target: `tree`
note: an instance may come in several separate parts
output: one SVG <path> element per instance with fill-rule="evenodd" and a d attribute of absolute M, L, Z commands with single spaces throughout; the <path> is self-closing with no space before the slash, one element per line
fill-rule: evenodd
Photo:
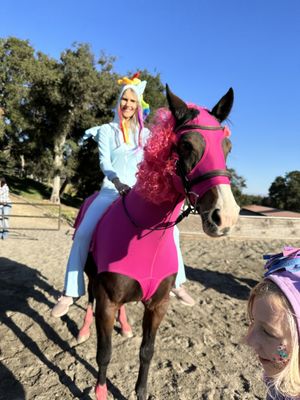
<path fill-rule="evenodd" d="M 269 197 L 271 206 L 274 207 L 291 211 L 300 212 L 300 171 L 295 170 L 290 172 L 286 173 L 284 177 L 278 176 L 271 185 L 269 189 Z"/>
<path fill-rule="evenodd" d="M 287 195 L 286 190 L 286 185 L 285 178 L 281 176 L 279 176 L 275 178 L 275 179 L 272 183 L 269 189 L 269 204 L 274 207 L 276 208 L 283 209 L 285 208 L 286 199 Z"/>
<path fill-rule="evenodd" d="M 245 179 L 241 176 L 238 175 L 236 171 L 232 168 L 228 168 L 228 170 L 231 174 L 231 184 L 232 192 L 235 198 L 236 202 L 240 205 L 245 204 L 243 201 L 243 197 L 242 190 L 247 187 Z"/>
<path fill-rule="evenodd" d="M 167 103 L 165 93 L 165 87 L 161 81 L 160 75 L 158 72 L 155 76 L 151 74 L 145 69 L 141 71 L 140 80 L 147 80 L 147 85 L 145 90 L 144 97 L 146 102 L 149 103 L 151 112 L 150 117 L 150 121 L 152 116 L 153 116 L 158 108 L 167 106 Z"/>
<path fill-rule="evenodd" d="M 58 203 L 60 199 L 61 177 L 69 178 L 73 176 L 77 165 L 75 161 L 78 150 L 78 142 L 84 130 L 98 119 L 103 118 L 111 114 L 107 104 L 114 100 L 116 89 L 110 84 L 113 82 L 112 75 L 109 71 L 111 59 L 100 58 L 99 62 L 102 69 L 98 71 L 89 46 L 85 44 L 79 44 L 63 52 L 59 62 L 39 52 L 38 54 L 37 66 L 30 91 L 30 100 L 27 106 L 27 116 L 31 123 L 32 129 L 31 133 L 35 138 L 36 143 L 41 142 L 44 149 L 49 149 L 53 155 L 53 164 L 52 169 L 53 187 L 50 201 Z"/>
<path fill-rule="evenodd" d="M 73 186 L 76 190 L 77 196 L 84 199 L 96 191 L 100 189 L 101 183 L 104 177 L 99 164 L 98 146 L 94 140 L 91 138 L 84 142 L 79 151 L 78 156 L 78 165 L 75 174 L 71 180 Z"/>
<path fill-rule="evenodd" d="M 18 39 L 13 37 L 5 39 L 0 39 L 0 107 L 1 111 L 0 120 L 0 169 L 12 172 L 21 162 L 21 158 L 25 150 L 24 137 L 28 124 L 22 112 L 22 107 L 28 100 L 28 96 L 35 62 L 34 51 L 28 41 Z"/>
<path fill-rule="evenodd" d="M 254 195 L 242 194 L 242 200 L 240 204 L 241 205 L 249 205 L 253 204 L 258 205 L 263 205 L 264 200 L 265 200 L 264 196 L 258 195 Z"/>
<path fill-rule="evenodd" d="M 71 182 L 81 195 L 87 195 L 99 188 L 102 178 L 98 160 L 98 149 L 93 141 L 82 143 L 81 139 L 85 130 L 90 127 L 103 124 L 112 120 L 114 113 L 113 107 L 120 89 L 116 81 L 121 77 L 112 71 L 114 59 L 103 54 L 96 62 L 88 44 L 76 44 L 62 53 L 60 59 L 56 60 L 40 52 L 36 52 L 28 42 L 16 38 L 0 39 L 0 169 L 13 172 L 16 168 L 26 176 L 31 175 L 35 180 L 52 182 L 51 201 L 58 202 L 67 182 Z M 144 69 L 141 73 L 141 79 L 146 79 L 148 83 L 145 92 L 145 99 L 150 105 L 152 116 L 156 109 L 166 105 L 163 85 L 159 74 L 153 75 Z"/>

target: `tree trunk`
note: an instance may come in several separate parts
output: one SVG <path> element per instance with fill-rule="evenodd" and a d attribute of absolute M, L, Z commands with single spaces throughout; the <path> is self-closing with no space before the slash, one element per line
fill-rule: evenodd
<path fill-rule="evenodd" d="M 25 177 L 25 158 L 23 154 L 20 155 L 21 167 L 21 177 Z"/>
<path fill-rule="evenodd" d="M 53 164 L 54 170 L 53 187 L 51 196 L 50 201 L 53 203 L 59 204 L 60 202 L 60 193 L 61 175 L 63 164 L 63 154 L 64 146 L 66 139 L 66 135 L 61 135 L 56 138 L 54 144 L 54 160 Z"/>
<path fill-rule="evenodd" d="M 61 187 L 60 188 L 60 196 L 62 196 L 62 194 L 63 194 L 65 190 L 67 185 L 68 185 L 69 181 L 69 179 L 67 178 L 65 178 L 64 182 L 63 182 Z"/>

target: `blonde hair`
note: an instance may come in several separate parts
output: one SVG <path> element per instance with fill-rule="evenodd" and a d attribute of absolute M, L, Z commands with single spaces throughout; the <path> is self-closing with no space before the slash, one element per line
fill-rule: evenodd
<path fill-rule="evenodd" d="M 291 353 L 289 362 L 280 372 L 273 376 L 271 380 L 268 380 L 267 384 L 271 398 L 273 389 L 284 396 L 288 396 L 292 398 L 299 398 L 300 390 L 300 370 L 299 343 L 299 339 L 296 321 L 295 319 L 294 312 L 289 302 L 278 286 L 270 280 L 266 279 L 257 284 L 251 291 L 248 303 L 248 315 L 251 321 L 252 317 L 252 310 L 255 297 L 262 297 L 271 296 L 280 302 L 280 304 L 286 312 L 291 335 Z"/>

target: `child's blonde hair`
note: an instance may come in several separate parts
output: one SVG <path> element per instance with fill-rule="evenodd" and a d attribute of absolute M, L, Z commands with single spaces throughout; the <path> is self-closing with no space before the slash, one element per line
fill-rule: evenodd
<path fill-rule="evenodd" d="M 251 321 L 252 319 L 252 311 L 254 299 L 257 297 L 263 297 L 270 296 L 279 301 L 280 305 L 284 308 L 287 314 L 288 322 L 291 334 L 291 350 L 290 359 L 287 365 L 276 375 L 272 376 L 272 380 L 268 380 L 267 385 L 272 398 L 272 389 L 285 396 L 288 396 L 292 398 L 299 398 L 300 392 L 300 372 L 299 341 L 298 332 L 294 312 L 289 302 L 286 297 L 277 285 L 269 279 L 265 279 L 257 284 L 251 291 L 248 303 L 248 315 Z"/>

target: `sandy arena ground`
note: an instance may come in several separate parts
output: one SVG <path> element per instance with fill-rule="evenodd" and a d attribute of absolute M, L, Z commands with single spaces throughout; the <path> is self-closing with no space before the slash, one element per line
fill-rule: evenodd
<path fill-rule="evenodd" d="M 246 302 L 250 290 L 262 275 L 262 254 L 280 251 L 284 242 L 279 240 L 268 241 L 221 239 L 215 240 L 204 238 L 200 240 L 181 240 L 188 281 L 185 285 L 197 302 L 191 309 L 172 297 L 168 313 L 160 327 L 156 343 L 156 349 L 149 375 L 148 392 L 151 400 L 261 400 L 265 399 L 265 390 L 261 380 L 261 369 L 256 359 L 240 341 L 247 327 Z M 0 400 L 49 400 L 94 399 L 93 390 L 96 377 L 96 346 L 95 327 L 89 341 L 77 347 L 75 339 L 84 315 L 85 298 L 81 298 L 62 319 L 51 318 L 50 311 L 62 287 L 65 267 L 71 243 L 72 228 L 63 224 L 59 231 L 13 231 L 8 239 L 0 243 Z M 125 340 L 119 333 L 117 324 L 113 336 L 113 355 L 108 371 L 109 399 L 130 400 L 135 399 L 133 392 L 138 370 L 138 356 L 141 334 L 142 304 L 128 304 L 127 309 L 135 337 Z M 288 243 L 300 247 L 300 240 Z M 53 220 L 48 226 L 55 228 L 57 223 Z"/>

